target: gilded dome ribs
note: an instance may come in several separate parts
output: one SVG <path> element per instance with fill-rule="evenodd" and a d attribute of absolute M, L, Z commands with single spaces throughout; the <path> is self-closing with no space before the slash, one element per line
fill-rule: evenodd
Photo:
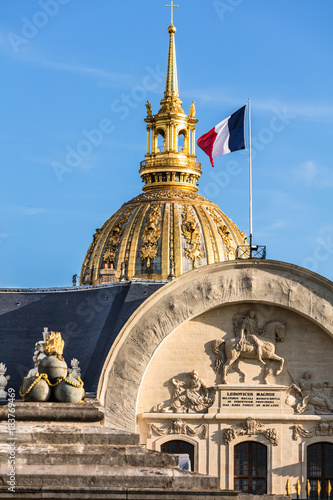
<path fill-rule="evenodd" d="M 169 231 L 170 237 L 169 241 L 170 257 L 170 261 L 173 261 L 174 263 L 174 203 L 173 203 L 171 204 L 170 205 L 170 233 Z"/>

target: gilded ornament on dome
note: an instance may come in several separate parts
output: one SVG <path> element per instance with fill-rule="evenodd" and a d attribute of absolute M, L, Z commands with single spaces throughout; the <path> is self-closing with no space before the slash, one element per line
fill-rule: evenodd
<path fill-rule="evenodd" d="M 190 108 L 190 116 L 191 118 L 195 118 L 195 111 L 196 113 L 195 106 L 195 101 L 193 101 Z"/>
<path fill-rule="evenodd" d="M 186 249 L 186 257 L 194 262 L 192 267 L 197 268 L 197 260 L 202 259 L 202 254 L 200 250 L 200 230 L 199 225 L 196 220 L 194 214 L 193 209 L 187 206 L 184 206 L 183 217 L 182 229 L 184 237 L 188 245 Z"/>
<path fill-rule="evenodd" d="M 182 102 L 178 99 L 171 98 L 170 100 L 162 100 L 161 102 L 162 108 L 158 111 L 158 115 L 169 113 L 180 113 L 184 114 L 184 112 L 182 108 L 181 107 Z"/>
<path fill-rule="evenodd" d="M 119 250 L 119 246 L 122 234 L 123 234 L 125 226 L 130 216 L 132 209 L 128 208 L 120 217 L 111 231 L 109 239 L 103 256 L 103 260 L 108 263 L 112 263 L 114 262 Z"/>
<path fill-rule="evenodd" d="M 247 235 L 242 231 L 240 231 L 241 236 L 243 239 L 245 244 L 246 242 L 247 244 Z"/>
<path fill-rule="evenodd" d="M 101 229 L 97 228 L 99 229 L 96 229 L 94 234 L 93 237 L 93 241 L 90 246 L 83 263 L 83 268 L 84 268 L 89 265 L 88 264 L 90 260 L 94 247 L 94 245 L 98 237 L 101 232 Z"/>
<path fill-rule="evenodd" d="M 152 117 L 152 113 L 151 104 L 149 100 L 147 100 L 147 103 L 145 105 L 147 109 L 147 117 Z"/>
<path fill-rule="evenodd" d="M 235 260 L 235 243 L 230 232 L 228 226 L 224 222 L 221 216 L 217 214 L 215 210 L 210 207 L 206 207 L 210 214 L 211 214 L 212 218 L 216 225 L 216 228 L 220 236 L 221 236 L 224 247 L 224 251 L 226 260 Z"/>
<path fill-rule="evenodd" d="M 142 235 L 142 245 L 140 249 L 141 255 L 142 260 L 147 260 L 146 264 L 149 269 L 152 261 L 156 256 L 158 247 L 157 242 L 160 237 L 161 233 L 160 227 L 161 213 L 161 209 L 160 205 L 155 205 L 151 210 L 147 218 L 148 220 L 144 227 Z"/>

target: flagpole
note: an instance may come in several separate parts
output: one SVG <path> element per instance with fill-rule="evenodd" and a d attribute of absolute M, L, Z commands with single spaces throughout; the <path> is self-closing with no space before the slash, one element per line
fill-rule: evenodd
<path fill-rule="evenodd" d="M 251 145 L 251 115 L 250 98 L 248 98 L 248 113 L 249 127 L 248 125 L 249 133 L 249 216 L 250 248 L 250 258 L 252 258 L 252 251 L 253 237 L 252 216 L 252 166 Z"/>

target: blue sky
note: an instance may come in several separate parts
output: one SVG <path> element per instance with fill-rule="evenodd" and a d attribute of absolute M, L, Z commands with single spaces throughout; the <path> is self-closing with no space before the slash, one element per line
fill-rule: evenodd
<path fill-rule="evenodd" d="M 1 3 L 0 29 L 1 77 L 0 84 L 1 172 L 0 225 L 0 287 L 46 287 L 71 285 L 72 274 L 78 273 L 94 232 L 124 203 L 141 192 L 142 184 L 137 170 L 146 153 L 145 102 L 150 99 L 154 113 L 158 111 L 165 83 L 170 13 L 163 0 L 128 1 L 102 0 L 15 0 Z M 192 100 L 196 101 L 197 138 L 251 99 L 252 106 L 254 243 L 267 245 L 267 258 L 284 261 L 308 268 L 333 280 L 333 171 L 331 147 L 333 136 L 333 43 L 332 34 L 333 0 L 223 0 L 217 1 L 179 0 L 174 16 L 180 96 L 188 113 Z M 213 170 L 207 156 L 197 147 L 197 154 L 203 170 L 199 193 L 215 202 L 241 229 L 248 233 L 248 160 L 245 152 L 238 152 L 216 159 Z"/>

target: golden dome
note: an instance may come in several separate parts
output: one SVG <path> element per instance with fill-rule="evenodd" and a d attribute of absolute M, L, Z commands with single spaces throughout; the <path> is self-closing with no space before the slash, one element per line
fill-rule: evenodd
<path fill-rule="evenodd" d="M 80 278 L 80 284 L 85 285 L 136 278 L 165 279 L 176 277 L 195 268 L 213 263 L 234 259 L 237 246 L 246 244 L 246 237 L 229 218 L 213 203 L 196 193 L 198 181 L 201 175 L 201 164 L 195 160 L 195 132 L 197 120 L 195 116 L 195 106 L 193 101 L 188 116 L 182 109 L 182 102 L 179 97 L 174 36 L 176 30 L 172 23 L 169 29 L 169 49 L 165 91 L 158 114 L 152 115 L 151 104 L 147 101 L 147 116 L 145 120 L 147 127 L 147 151 L 145 161 L 141 162 L 139 172 L 144 184 L 143 193 L 125 204 L 96 232 L 83 263 Z"/>
<path fill-rule="evenodd" d="M 125 263 L 124 278 L 129 280 L 135 278 L 165 279 L 178 276 L 195 268 L 217 262 L 234 259 L 237 246 L 246 244 L 245 236 L 230 219 L 214 204 L 200 195 L 179 189 L 180 190 L 158 190 L 142 194 L 126 203 L 96 232 L 83 264 L 80 280 L 80 284 L 96 284 L 109 281 L 111 275 L 118 281 L 121 276 L 121 263 Z"/>

